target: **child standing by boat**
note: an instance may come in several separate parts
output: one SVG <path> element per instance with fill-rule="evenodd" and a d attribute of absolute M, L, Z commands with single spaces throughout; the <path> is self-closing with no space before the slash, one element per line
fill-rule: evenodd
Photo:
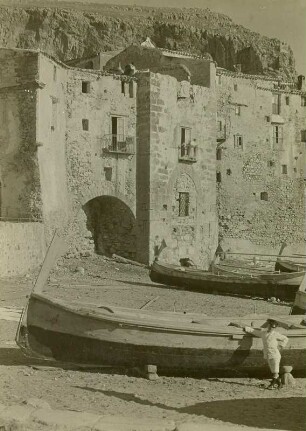
<path fill-rule="evenodd" d="M 239 325 L 245 332 L 251 334 L 262 339 L 263 345 L 263 349 L 264 357 L 267 361 L 272 375 L 272 380 L 268 388 L 269 389 L 277 389 L 281 387 L 281 381 L 279 375 L 280 362 L 281 358 L 280 350 L 286 346 L 288 342 L 288 338 L 274 329 L 277 327 L 277 322 L 271 319 L 267 319 L 267 328 L 261 329 L 256 329 L 252 327 Z"/>

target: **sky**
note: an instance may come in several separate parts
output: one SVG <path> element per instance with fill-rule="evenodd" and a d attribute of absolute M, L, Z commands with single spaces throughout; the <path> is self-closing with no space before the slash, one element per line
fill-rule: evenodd
<path fill-rule="evenodd" d="M 232 18 L 235 23 L 243 25 L 248 28 L 270 37 L 275 37 L 289 44 L 293 50 L 296 61 L 296 68 L 299 74 L 306 74 L 306 0 L 166 0 L 77 0 L 86 3 L 116 4 L 164 7 L 188 7 L 209 8 L 213 11 L 223 13 Z M 75 0 L 65 0 L 68 1 L 77 1 Z"/>

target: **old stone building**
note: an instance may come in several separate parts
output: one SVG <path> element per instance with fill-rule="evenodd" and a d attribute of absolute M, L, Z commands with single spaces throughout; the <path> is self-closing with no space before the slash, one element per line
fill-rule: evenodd
<path fill-rule="evenodd" d="M 1 274 L 21 273 L 38 264 L 55 229 L 65 229 L 71 231 L 69 256 L 86 255 L 95 252 L 110 255 L 114 253 L 146 263 L 152 262 L 161 245 L 168 245 L 162 252 L 162 258 L 176 262 L 181 257 L 190 257 L 200 265 L 207 268 L 220 241 L 227 248 L 239 250 L 275 250 L 283 240 L 290 244 L 302 244 L 304 240 L 304 165 L 306 132 L 304 80 L 301 76 L 298 83 L 284 83 L 268 77 L 249 75 L 217 68 L 212 59 L 157 48 L 148 40 L 144 44 L 131 46 L 113 56 L 99 54 L 95 57 L 63 64 L 40 52 L 28 50 L 0 49 L 0 208 Z M 10 258 L 18 255 L 18 264 Z"/>
<path fill-rule="evenodd" d="M 220 235 L 225 247 L 245 250 L 276 251 L 282 241 L 299 246 L 305 241 L 304 182 L 306 128 L 306 115 L 304 78 L 300 76 L 298 82 L 280 82 L 272 78 L 236 73 L 217 68 L 216 79 L 216 88 L 218 105 L 217 112 L 217 171 L 216 176 L 218 191 L 218 206 Z"/>
<path fill-rule="evenodd" d="M 147 263 L 151 262 L 161 244 L 166 243 L 165 257 L 174 260 L 188 255 L 205 267 L 209 263 L 217 244 L 216 190 L 215 183 L 215 146 L 216 138 L 215 119 L 216 105 L 214 64 L 210 62 L 206 65 L 206 86 L 193 85 L 187 80 L 179 81 L 173 76 L 142 72 L 132 77 L 107 71 L 71 68 L 37 51 L 10 49 L 0 49 L 1 92 L 0 107 L 1 130 L 0 134 L 1 170 L 1 216 L 4 245 L 1 249 L 2 274 L 10 274 L 17 270 L 14 264 L 8 265 L 9 258 L 16 252 L 12 241 L 6 237 L 11 228 L 15 246 L 24 250 L 29 230 L 33 231 L 34 240 L 27 258 L 20 257 L 19 273 L 40 261 L 44 251 L 44 242 L 48 243 L 55 229 L 61 229 L 69 223 L 70 237 L 70 255 L 87 254 L 93 251 L 109 254 L 115 253 Z M 22 238 L 16 227 L 22 224 L 24 231 Z"/>

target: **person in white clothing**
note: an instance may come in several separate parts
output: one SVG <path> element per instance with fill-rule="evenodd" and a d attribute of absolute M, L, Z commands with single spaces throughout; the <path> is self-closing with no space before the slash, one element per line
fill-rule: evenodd
<path fill-rule="evenodd" d="M 252 327 L 239 325 L 244 331 L 262 339 L 263 345 L 263 349 L 264 357 L 267 361 L 273 377 L 268 389 L 276 389 L 281 387 L 281 383 L 279 375 L 280 362 L 281 358 L 280 350 L 286 346 L 288 342 L 288 338 L 274 329 L 277 327 L 277 322 L 271 319 L 267 319 L 267 328 L 257 329 Z"/>

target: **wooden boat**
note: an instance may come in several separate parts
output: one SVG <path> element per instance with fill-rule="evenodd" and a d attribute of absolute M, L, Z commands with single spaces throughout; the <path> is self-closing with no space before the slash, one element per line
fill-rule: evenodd
<path fill-rule="evenodd" d="M 230 326 L 231 318 L 209 318 L 199 314 L 188 314 L 169 312 L 161 312 L 95 305 L 91 306 L 58 300 L 34 292 L 30 297 L 27 309 L 20 326 L 17 336 L 17 343 L 25 354 L 36 357 L 77 364 L 123 366 L 131 367 L 152 364 L 158 367 L 159 372 L 192 374 L 197 373 L 217 373 L 225 370 L 245 373 L 260 372 L 265 368 L 262 353 L 262 341 L 246 334 L 240 329 Z M 302 316 L 285 316 L 291 328 L 281 330 L 290 340 L 290 344 L 283 354 L 284 363 L 293 366 L 296 371 L 304 369 L 306 361 L 305 343 L 306 327 L 300 326 Z M 255 316 L 240 319 L 242 324 L 249 325 L 253 322 L 257 328 L 265 323 L 267 316 Z"/>
<path fill-rule="evenodd" d="M 154 261 L 150 270 L 150 277 L 152 281 L 170 286 L 181 286 L 202 291 L 208 293 L 215 293 L 244 296 L 254 296 L 258 297 L 269 298 L 274 296 L 283 300 L 293 300 L 305 274 L 301 272 L 289 274 L 273 273 L 254 274 L 242 273 L 218 269 L 217 265 L 212 265 L 214 271 L 205 271 L 193 267 L 189 268 Z"/>
<path fill-rule="evenodd" d="M 249 374 L 268 371 L 262 353 L 262 341 L 230 325 L 232 318 L 210 318 L 200 314 L 149 311 L 95 304 L 86 304 L 55 299 L 42 293 L 43 288 L 47 280 L 52 263 L 58 250 L 56 240 L 50 248 L 20 321 L 16 336 L 16 342 L 26 355 L 42 359 L 89 366 L 120 366 L 129 367 L 147 365 L 156 365 L 159 372 L 192 374 L 197 373 L 210 375 L 226 371 L 236 375 L 237 372 Z M 283 363 L 293 366 L 296 371 L 304 371 L 306 358 L 305 346 L 306 328 L 301 325 L 302 316 L 285 316 L 285 321 L 281 319 L 282 332 L 288 336 L 290 343 L 283 353 Z M 268 316 L 253 315 L 241 319 L 239 323 L 258 327 L 263 326 Z"/>
<path fill-rule="evenodd" d="M 295 315 L 300 314 L 305 316 L 306 310 L 306 276 L 305 276 L 297 293 L 296 294 L 294 302 L 291 310 L 291 314 Z"/>
<path fill-rule="evenodd" d="M 291 260 L 287 260 L 282 258 L 278 258 L 275 265 L 275 270 L 278 271 L 291 273 L 294 272 L 306 271 L 306 263 L 302 262 L 298 262 Z"/>

